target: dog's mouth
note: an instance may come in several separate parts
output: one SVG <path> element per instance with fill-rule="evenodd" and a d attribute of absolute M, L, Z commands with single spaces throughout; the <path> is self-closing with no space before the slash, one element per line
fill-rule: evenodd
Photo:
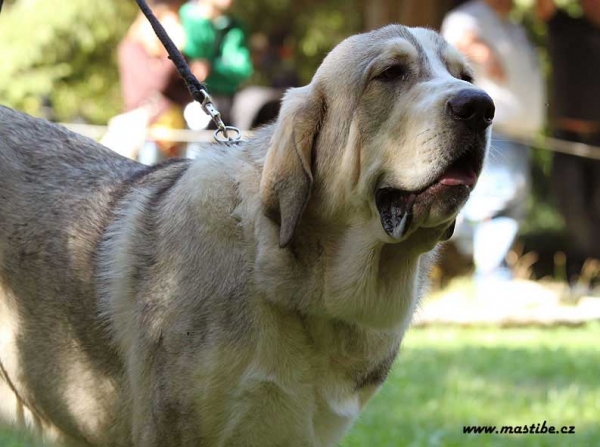
<path fill-rule="evenodd" d="M 388 235 L 397 240 L 402 239 L 408 232 L 414 219 L 414 211 L 415 205 L 422 201 L 429 202 L 434 200 L 442 194 L 446 194 L 462 196 L 466 199 L 476 183 L 483 163 L 483 155 L 478 151 L 468 150 L 452 163 L 437 179 L 428 186 L 418 191 L 408 191 L 387 187 L 379 188 L 375 195 L 375 203 L 379 213 L 382 226 Z"/>

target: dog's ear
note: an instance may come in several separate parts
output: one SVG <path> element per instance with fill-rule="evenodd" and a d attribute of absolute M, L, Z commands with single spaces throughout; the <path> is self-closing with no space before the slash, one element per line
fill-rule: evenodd
<path fill-rule="evenodd" d="M 280 231 L 279 244 L 282 248 L 288 245 L 291 239 L 310 196 L 313 181 L 312 168 L 313 149 L 323 116 L 324 104 L 322 97 L 311 84 L 307 86 L 288 90 L 283 100 L 281 109 L 266 157 L 260 185 L 260 192 L 265 214 L 280 223 Z"/>

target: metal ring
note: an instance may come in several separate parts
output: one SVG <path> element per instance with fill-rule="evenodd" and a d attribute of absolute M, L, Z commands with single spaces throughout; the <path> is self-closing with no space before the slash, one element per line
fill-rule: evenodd
<path fill-rule="evenodd" d="M 237 128 L 233 126 L 226 126 L 223 128 L 215 130 L 214 137 L 215 141 L 221 143 L 232 143 L 237 142 L 241 140 L 241 131 Z M 234 132 L 236 136 L 231 136 L 229 133 Z M 225 132 L 226 130 L 229 136 L 225 136 Z"/>

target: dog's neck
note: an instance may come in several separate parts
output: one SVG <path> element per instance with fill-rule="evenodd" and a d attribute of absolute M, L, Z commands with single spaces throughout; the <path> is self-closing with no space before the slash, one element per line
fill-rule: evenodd
<path fill-rule="evenodd" d="M 434 247 L 427 234 L 417 231 L 406 241 L 396 244 L 385 244 L 374 236 L 378 231 L 373 227 L 381 224 L 379 220 L 371 218 L 366 212 L 358 213 L 354 209 L 342 214 L 353 216 L 352 224 L 321 211 L 320 190 L 314 192 L 289 246 L 279 249 L 279 225 L 258 210 L 252 220 L 252 238 L 256 241 L 254 267 L 256 284 L 269 284 L 269 290 L 264 291 L 269 300 L 302 313 L 331 319 L 378 331 L 402 333 L 409 324 L 425 283 L 432 256 L 426 252 Z M 264 152 L 270 131 L 259 134 L 258 140 L 250 141 L 245 150 L 247 158 L 256 167 L 252 178 L 246 177 L 242 189 L 249 193 L 247 201 L 255 204 L 259 201 L 258 188 Z M 326 214 L 325 221 L 320 218 Z"/>
<path fill-rule="evenodd" d="M 257 225 L 271 227 L 270 236 L 261 243 L 270 245 L 274 250 L 257 247 L 255 267 L 258 283 L 270 284 L 269 290 L 264 292 L 276 303 L 284 296 L 290 302 L 280 304 L 294 308 L 307 315 L 316 315 L 380 331 L 403 332 L 409 324 L 419 297 L 428 265 L 427 255 L 420 255 L 407 244 L 386 245 L 372 239 L 370 232 L 362 227 L 348 227 L 342 230 L 322 227 L 311 222 L 302 222 L 290 246 L 282 249 L 277 247 L 277 226 L 271 221 L 264 220 Z"/>
<path fill-rule="evenodd" d="M 315 270 L 315 275 L 322 275 L 323 293 L 322 306 L 325 314 L 364 327 L 382 331 L 403 332 L 410 322 L 421 291 L 423 269 L 421 257 L 407 246 L 383 244 L 373 239 L 369 230 L 361 226 L 348 228 L 338 235 L 328 240 L 326 235 L 320 242 L 325 248 L 321 268 Z"/>
<path fill-rule="evenodd" d="M 405 252 L 400 245 L 386 245 L 369 240 L 363 228 L 348 228 L 340 233 L 316 227 L 307 222 L 302 224 L 289 247 L 280 250 L 277 245 L 277 227 L 270 222 L 258 222 L 259 227 L 275 227 L 266 246 L 256 248 L 255 284 L 269 284 L 260 295 L 266 298 L 266 307 L 271 309 L 268 314 L 286 315 L 286 331 L 269 335 L 270 345 L 276 340 L 304 340 L 315 359 L 322 363 L 323 380 L 328 390 L 336 383 L 357 390 L 361 407 L 384 380 L 396 356 L 399 344 L 411 320 L 421 292 L 428 256 Z M 295 326 L 298 336 L 290 336 L 290 325 Z"/>

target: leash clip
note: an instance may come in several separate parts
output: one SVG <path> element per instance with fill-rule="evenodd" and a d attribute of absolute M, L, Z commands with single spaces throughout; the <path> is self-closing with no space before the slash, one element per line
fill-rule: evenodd
<path fill-rule="evenodd" d="M 206 90 L 200 90 L 201 97 L 202 96 L 200 104 L 205 113 L 210 116 L 213 121 L 216 125 L 217 129 L 214 134 L 215 141 L 219 143 L 238 143 L 241 139 L 241 131 L 233 126 L 226 126 L 223 121 L 220 113 L 216 108 L 211 97 Z M 231 131 L 234 135 L 230 135 Z"/>
<path fill-rule="evenodd" d="M 241 141 L 241 131 L 237 128 L 233 126 L 224 126 L 223 130 L 220 128 L 215 131 L 214 136 L 215 141 L 222 143 L 237 143 Z"/>

